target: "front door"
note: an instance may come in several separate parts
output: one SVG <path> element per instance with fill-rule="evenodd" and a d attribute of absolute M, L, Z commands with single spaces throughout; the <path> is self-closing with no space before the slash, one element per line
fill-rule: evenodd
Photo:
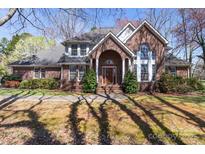
<path fill-rule="evenodd" d="M 103 85 L 109 85 L 116 84 L 117 75 L 116 66 L 104 66 L 102 67 L 103 79 Z"/>

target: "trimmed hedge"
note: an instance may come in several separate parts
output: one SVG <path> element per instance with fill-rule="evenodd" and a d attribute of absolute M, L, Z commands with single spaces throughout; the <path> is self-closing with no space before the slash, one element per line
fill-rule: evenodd
<path fill-rule="evenodd" d="M 123 91 L 126 93 L 136 93 L 138 91 L 139 87 L 135 74 L 132 72 L 129 71 L 125 74 L 123 86 Z"/>
<path fill-rule="evenodd" d="M 16 75 L 12 75 L 14 74 L 10 75 L 7 75 L 3 76 L 1 80 L 1 84 L 5 84 L 6 81 L 17 81 L 21 82 L 22 80 L 20 76 Z"/>
<path fill-rule="evenodd" d="M 21 82 L 19 88 L 24 89 L 55 89 L 59 88 L 59 82 L 54 79 L 32 79 L 30 80 L 25 80 Z"/>
<path fill-rule="evenodd" d="M 87 93 L 92 92 L 90 93 L 94 93 L 96 90 L 97 85 L 96 74 L 94 70 L 92 69 L 88 69 L 84 75 L 82 82 L 83 84 L 83 91 Z"/>
<path fill-rule="evenodd" d="M 193 78 L 184 79 L 184 78 L 177 76 L 175 76 L 168 74 L 163 73 L 159 81 L 157 83 L 157 88 L 156 86 L 157 91 L 164 93 L 186 93 L 195 91 L 199 90 L 203 90 L 203 86 L 197 79 Z"/>

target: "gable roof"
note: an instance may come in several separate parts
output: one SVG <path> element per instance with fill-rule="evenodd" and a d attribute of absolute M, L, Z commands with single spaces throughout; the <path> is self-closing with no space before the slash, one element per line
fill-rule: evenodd
<path fill-rule="evenodd" d="M 187 67 L 192 65 L 188 62 L 175 56 L 171 54 L 169 54 L 165 56 L 165 66 L 187 66 Z"/>
<path fill-rule="evenodd" d="M 110 37 L 114 39 L 118 45 L 120 45 L 129 55 L 134 56 L 134 53 L 122 42 L 111 32 L 109 32 L 106 36 L 101 39 L 90 51 L 88 54 L 90 54 L 95 51 L 96 48 L 97 50 L 97 46 L 98 47 Z"/>
<path fill-rule="evenodd" d="M 148 21 L 144 20 L 133 32 L 125 41 L 126 43 L 127 41 L 128 40 L 137 32 L 144 26 L 148 26 L 146 27 L 153 32 L 154 35 L 155 33 L 156 37 L 158 37 L 164 44 L 168 44 L 168 40 L 163 36 L 160 34 L 161 33 L 157 31 Z"/>
<path fill-rule="evenodd" d="M 123 27 L 125 28 L 123 28 L 118 32 L 116 36 L 119 37 L 120 34 L 123 34 L 121 33 L 129 27 L 133 28 L 135 30 L 136 29 L 134 25 L 133 24 L 129 22 L 126 26 Z"/>

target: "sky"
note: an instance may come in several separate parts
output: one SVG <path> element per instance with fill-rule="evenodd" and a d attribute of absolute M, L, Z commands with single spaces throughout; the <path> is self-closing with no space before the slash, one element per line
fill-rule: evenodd
<path fill-rule="evenodd" d="M 116 15 L 115 17 L 111 16 L 106 16 L 101 18 L 100 23 L 97 23 L 96 27 L 112 27 L 116 24 L 115 23 L 116 18 L 120 18 L 125 19 L 134 20 L 138 19 L 139 15 L 139 12 L 141 12 L 145 10 L 146 9 L 123 9 L 122 14 L 123 15 Z M 0 29 L 0 38 L 5 37 L 9 38 L 9 39 L 15 34 L 16 30 L 16 29 L 13 25 L 12 27 L 10 21 L 3 26 Z M 25 29 L 18 33 L 27 32 L 28 32 L 34 35 L 40 35 L 40 33 L 34 28 L 30 25 L 29 26 L 29 27 Z M 8 10 L 9 9 L 1 9 L 0 12 L 0 16 L 1 18 L 4 14 L 5 15 Z M 93 10 L 91 9 L 90 8 L 88 12 L 91 14 Z M 17 20 L 17 16 L 16 16 L 12 19 L 13 22 L 16 18 Z M 140 13 L 140 16 L 142 16 L 142 13 Z M 88 27 L 89 30 L 92 27 Z M 94 25 L 89 25 L 92 26 Z"/>

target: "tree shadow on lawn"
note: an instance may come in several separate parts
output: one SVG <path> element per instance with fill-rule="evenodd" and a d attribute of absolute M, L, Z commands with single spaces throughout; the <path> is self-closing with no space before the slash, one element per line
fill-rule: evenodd
<path fill-rule="evenodd" d="M 28 91 L 26 94 L 20 95 L 25 91 L 21 91 L 20 93 L 10 96 L 0 101 L 0 110 L 4 109 L 5 108 L 11 104 L 15 102 L 20 99 L 25 98 L 26 98 L 33 95 L 34 94 L 30 92 L 32 91 Z"/>
<path fill-rule="evenodd" d="M 140 118 L 140 116 L 133 112 L 129 109 L 128 110 L 127 106 L 114 99 L 110 97 L 110 95 L 105 92 L 105 96 L 100 94 L 96 94 L 99 96 L 106 98 L 108 100 L 110 100 L 115 104 L 120 107 L 120 109 L 126 113 L 132 120 L 138 127 L 139 125 L 139 127 L 147 140 L 152 144 L 159 145 L 157 144 L 162 145 L 166 144 L 165 143 L 159 139 L 150 126 L 150 125 Z"/>
<path fill-rule="evenodd" d="M 86 103 L 89 108 L 89 109 L 93 116 L 96 120 L 98 123 L 100 131 L 99 132 L 98 138 L 99 144 L 106 145 L 110 145 L 111 143 L 111 141 L 109 133 L 109 129 L 108 114 L 105 108 L 105 107 L 107 100 L 104 100 L 104 102 L 100 104 L 99 109 L 100 117 L 92 106 L 91 104 L 92 104 L 97 97 L 91 100 L 91 102 L 87 102 L 89 101 L 83 96 L 82 96 Z"/>
<path fill-rule="evenodd" d="M 41 104 L 45 99 L 41 99 L 43 98 L 43 95 L 40 99 L 39 97 L 39 102 L 32 106 L 28 109 L 24 110 L 18 110 L 14 112 L 11 116 L 16 114 L 20 112 L 27 113 L 30 119 L 31 120 L 22 121 L 14 123 L 8 124 L 6 124 L 0 125 L 0 127 L 12 128 L 12 127 L 16 128 L 21 127 L 25 127 L 31 129 L 31 130 L 33 134 L 32 138 L 24 142 L 24 144 L 44 145 L 61 144 L 62 144 L 61 142 L 55 139 L 51 136 L 51 134 L 38 119 L 39 119 L 38 115 L 35 111 L 31 110 L 36 107 L 36 106 Z"/>
<path fill-rule="evenodd" d="M 85 134 L 78 129 L 80 120 L 78 118 L 77 111 L 78 113 L 78 108 L 81 103 L 81 99 L 79 98 L 77 99 L 79 100 L 71 104 L 71 109 L 70 114 L 68 118 L 69 118 L 68 123 L 70 124 L 71 134 L 71 135 L 73 139 L 73 144 L 78 145 L 84 145 L 85 143 Z"/>
<path fill-rule="evenodd" d="M 199 127 L 203 132 L 205 132 L 204 127 L 205 129 L 205 121 L 198 117 L 192 113 L 182 109 L 174 105 L 158 96 L 154 95 L 152 95 L 162 103 L 167 105 L 167 106 L 172 108 L 180 112 L 189 118 L 189 120 L 191 120 L 197 124 L 193 124 Z"/>
<path fill-rule="evenodd" d="M 177 136 L 168 128 L 164 125 L 163 124 L 163 123 L 158 120 L 153 113 L 149 111 L 139 103 L 129 96 L 127 95 L 123 95 L 125 96 L 136 106 L 144 112 L 148 117 L 162 129 L 166 134 L 167 135 L 164 137 L 169 137 L 171 140 L 177 144 L 184 145 L 185 143 Z"/>

